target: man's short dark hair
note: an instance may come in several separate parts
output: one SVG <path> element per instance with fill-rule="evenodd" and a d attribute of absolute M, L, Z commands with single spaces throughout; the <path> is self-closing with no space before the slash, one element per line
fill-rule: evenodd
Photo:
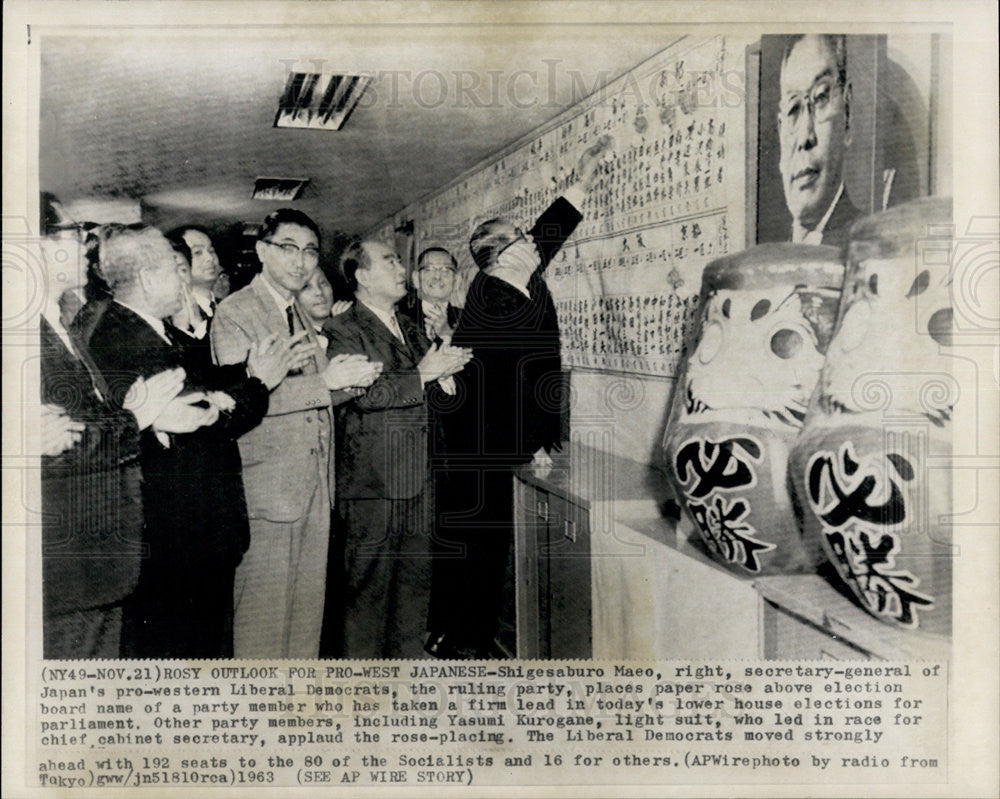
<path fill-rule="evenodd" d="M 192 253 L 189 246 L 183 236 L 184 233 L 190 230 L 195 230 L 209 235 L 199 228 L 194 226 L 185 226 L 171 229 L 165 236 L 170 244 L 174 251 L 182 255 L 190 268 L 192 264 Z"/>
<path fill-rule="evenodd" d="M 474 261 L 481 270 L 485 270 L 494 264 L 498 253 L 513 240 L 509 233 L 510 223 L 501 218 L 493 218 L 480 223 L 470 237 L 469 248 Z"/>
<path fill-rule="evenodd" d="M 839 86 L 846 86 L 847 80 L 847 46 L 845 34 L 818 34 L 823 39 L 834 54 L 837 71 L 837 78 Z M 780 63 L 783 69 L 795 45 L 805 38 L 805 34 L 787 36 Z"/>
<path fill-rule="evenodd" d="M 370 257 L 364 246 L 365 240 L 355 240 L 348 244 L 341 255 L 339 263 L 340 271 L 345 287 L 351 296 L 355 295 L 358 286 L 356 276 L 357 270 L 369 268 L 371 264 Z"/>
<path fill-rule="evenodd" d="M 203 226 L 196 224 L 185 224 L 173 228 L 164 234 L 169 240 L 173 241 L 176 239 L 183 240 L 183 236 L 186 232 L 191 231 L 199 232 L 205 236 L 211 241 L 212 237 L 211 233 Z"/>
<path fill-rule="evenodd" d="M 268 240 L 273 236 L 280 225 L 285 224 L 291 224 L 306 228 L 313 232 L 319 242 L 321 238 L 319 227 L 308 215 L 296 209 L 283 208 L 266 215 L 258 234 L 258 240 Z"/>
<path fill-rule="evenodd" d="M 417 261 L 417 266 L 419 270 L 424 261 L 426 256 L 435 253 L 445 253 L 451 261 L 453 269 L 457 272 L 458 266 L 457 261 L 453 255 L 445 248 L 438 246 L 433 246 L 423 250 L 419 255 Z"/>

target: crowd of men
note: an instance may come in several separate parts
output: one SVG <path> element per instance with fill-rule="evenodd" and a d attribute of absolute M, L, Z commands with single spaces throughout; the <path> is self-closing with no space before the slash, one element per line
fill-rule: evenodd
<path fill-rule="evenodd" d="M 298 210 L 275 210 L 261 224 L 255 250 L 262 269 L 248 285 L 230 294 L 208 231 L 192 224 L 164 233 L 148 225 L 78 225 L 67 219 L 54 197 L 43 196 L 43 249 L 48 283 L 41 318 L 44 657 L 399 657 L 484 658 L 511 654 L 496 642 L 513 524 L 512 472 L 524 463 L 543 460 L 559 444 L 561 389 L 558 323 L 543 271 L 582 218 L 579 211 L 610 141 L 605 137 L 581 155 L 571 184 L 526 232 L 503 218 L 481 223 L 468 243 L 477 270 L 460 310 L 451 304 L 457 267 L 453 254 L 437 246 L 421 252 L 411 278 L 391 245 L 370 238 L 352 243 L 339 256 L 337 277 L 348 293 L 338 303 L 323 266 L 318 224 Z M 795 241 L 837 243 L 859 213 L 844 190 L 843 164 L 852 129 L 844 36 L 791 37 L 782 56 L 779 132 L 782 177 Z"/>
<path fill-rule="evenodd" d="M 49 284 L 41 317 L 44 651 L 46 658 L 125 657 L 187 658 L 502 657 L 495 643 L 512 523 L 511 470 L 558 444 L 558 409 L 547 387 L 560 371 L 558 325 L 542 271 L 582 217 L 578 211 L 609 141 L 603 140 L 582 154 L 573 184 L 526 234 L 506 220 L 490 219 L 475 230 L 469 244 L 478 269 L 461 312 L 451 302 L 458 262 L 447 250 L 434 246 L 420 254 L 411 277 L 391 245 L 370 238 L 349 244 L 339 257 L 337 279 L 349 293 L 338 303 L 321 260 L 320 229 L 303 212 L 284 208 L 266 216 L 255 244 L 261 271 L 245 287 L 227 295 L 209 231 L 191 224 L 165 233 L 145 224 L 91 226 L 73 223 L 53 196 L 43 195 L 43 252 Z"/>

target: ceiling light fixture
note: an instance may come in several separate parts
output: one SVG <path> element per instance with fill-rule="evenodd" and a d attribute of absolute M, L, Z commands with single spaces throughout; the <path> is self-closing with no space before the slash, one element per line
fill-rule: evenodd
<path fill-rule="evenodd" d="M 315 73 L 291 72 L 288 77 L 273 126 L 281 128 L 298 128 L 324 130 L 340 130 L 350 116 L 364 92 L 372 81 L 372 77 L 364 75 L 324 75 Z"/>
<path fill-rule="evenodd" d="M 280 201 L 291 201 L 299 199 L 310 180 L 309 178 L 295 178 L 257 177 L 250 198 L 257 200 Z"/>

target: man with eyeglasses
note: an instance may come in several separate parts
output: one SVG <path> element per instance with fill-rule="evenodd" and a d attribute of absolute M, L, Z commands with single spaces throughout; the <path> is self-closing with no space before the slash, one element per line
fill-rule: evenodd
<path fill-rule="evenodd" d="M 409 316 L 430 341 L 450 339 L 459 321 L 461 309 L 451 304 L 451 300 L 458 269 L 456 259 L 443 247 L 429 247 L 420 253 L 411 279 L 416 293 L 401 306 L 401 311 Z"/>
<path fill-rule="evenodd" d="M 513 470 L 529 462 L 550 463 L 549 453 L 559 446 L 563 405 L 559 328 L 554 303 L 542 274 L 583 217 L 580 210 L 612 140 L 605 135 L 580 155 L 570 186 L 546 209 L 527 232 L 505 219 L 491 219 L 477 226 L 468 245 L 479 271 L 470 284 L 453 344 L 473 349 L 473 359 L 456 377 L 458 402 L 438 411 L 446 450 L 434 465 L 441 474 L 435 532 L 435 556 L 427 651 L 440 658 L 500 657 L 510 655 L 496 641 L 504 595 L 505 572 L 513 537 Z"/>
<path fill-rule="evenodd" d="M 780 165 L 786 202 L 793 219 L 791 240 L 795 242 L 840 246 L 845 242 L 850 226 L 862 213 L 851 201 L 844 185 L 844 167 L 845 155 L 851 142 L 851 86 L 847 79 L 846 37 L 842 35 L 800 35 L 790 37 L 784 48 L 780 74 L 780 105 L 777 117 L 780 146 Z"/>
<path fill-rule="evenodd" d="M 320 260 L 319 229 L 312 219 L 295 209 L 280 209 L 265 217 L 255 248 L 263 270 L 244 288 L 230 295 L 219 305 L 210 331 L 214 357 L 219 364 L 242 363 L 253 346 L 276 334 L 292 342 L 302 360 L 270 394 L 269 409 L 262 423 L 239 439 L 251 532 L 251 544 L 236 574 L 235 591 L 234 649 L 236 657 L 278 657 L 311 658 L 318 657 L 324 602 L 332 493 L 331 407 L 355 396 L 357 388 L 372 384 L 380 368 L 362 356 L 338 356 L 327 360 L 309 317 L 296 298 Z"/>

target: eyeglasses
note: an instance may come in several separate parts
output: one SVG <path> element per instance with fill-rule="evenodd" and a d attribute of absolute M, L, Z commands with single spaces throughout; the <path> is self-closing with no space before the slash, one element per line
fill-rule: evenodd
<path fill-rule="evenodd" d="M 497 258 L 510 247 L 521 241 L 533 242 L 533 240 L 525 233 L 523 229 L 519 227 L 514 228 L 515 237 L 510 241 L 498 250 L 495 257 Z"/>
<path fill-rule="evenodd" d="M 829 119 L 838 106 L 834 102 L 834 89 L 843 90 L 843 85 L 838 82 L 823 80 L 817 83 L 802 97 L 794 96 L 781 104 L 781 114 L 793 127 L 807 113 L 812 116 L 815 122 L 824 122 Z"/>
<path fill-rule="evenodd" d="M 281 249 L 287 258 L 293 259 L 297 258 L 300 254 L 305 262 L 310 263 L 318 263 L 320 252 L 318 248 L 310 247 L 299 248 L 296 244 L 288 242 L 278 243 L 270 240 L 264 239 L 264 243 Z"/>
<path fill-rule="evenodd" d="M 456 270 L 450 267 L 424 267 L 417 270 L 421 274 L 426 274 L 436 276 L 452 275 L 456 273 Z"/>

